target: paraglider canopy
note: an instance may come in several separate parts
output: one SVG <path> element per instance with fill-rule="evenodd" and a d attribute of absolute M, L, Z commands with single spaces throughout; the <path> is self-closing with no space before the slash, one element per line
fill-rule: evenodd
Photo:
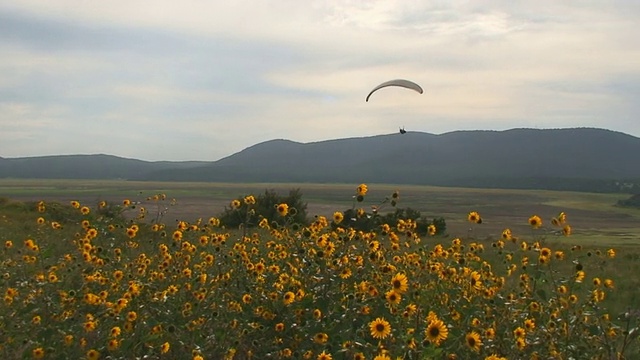
<path fill-rule="evenodd" d="M 367 103 L 371 95 L 379 89 L 391 86 L 396 86 L 405 88 L 413 90 L 421 94 L 423 93 L 423 89 L 417 84 L 411 81 L 403 79 L 397 79 L 393 80 L 387 81 L 377 86 L 367 95 L 366 99 Z"/>

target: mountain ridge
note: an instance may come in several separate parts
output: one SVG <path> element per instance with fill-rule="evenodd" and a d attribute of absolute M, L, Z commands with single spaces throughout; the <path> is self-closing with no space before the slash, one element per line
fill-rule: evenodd
<path fill-rule="evenodd" d="M 319 141 L 303 143 L 285 139 L 274 139 L 255 144 L 216 161 L 146 161 L 103 154 L 87 155 L 68 155 L 19 158 L 0 158 L 0 178 L 69 178 L 225 182 L 365 182 L 417 184 L 447 186 L 530 188 L 555 188 L 565 190 L 586 190 L 613 191 L 616 183 L 631 183 L 640 178 L 640 161 L 636 155 L 640 153 L 640 138 L 621 132 L 595 128 L 536 129 L 520 128 L 505 130 L 463 130 L 440 134 L 409 131 L 405 134 L 390 134 Z"/>

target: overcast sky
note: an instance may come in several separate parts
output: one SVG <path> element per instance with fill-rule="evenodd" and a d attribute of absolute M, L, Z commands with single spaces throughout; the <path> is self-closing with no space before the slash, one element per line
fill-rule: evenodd
<path fill-rule="evenodd" d="M 271 138 L 303 142 L 394 133 L 403 125 L 407 130 L 439 134 L 459 130 L 500 130 L 516 128 L 600 127 L 640 136 L 640 1 L 475 0 L 471 1 L 366 0 L 280 1 L 138 1 L 134 0 L 80 1 L 0 1 L 0 157 L 103 153 L 147 160 L 216 160 Z M 396 78 L 410 79 L 424 87 L 423 95 L 399 87 L 380 90 L 365 102 L 368 91 L 383 81 Z"/>

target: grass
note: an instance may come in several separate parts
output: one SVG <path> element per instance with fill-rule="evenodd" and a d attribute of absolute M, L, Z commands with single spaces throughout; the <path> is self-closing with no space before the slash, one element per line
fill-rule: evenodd
<path fill-rule="evenodd" d="M 445 217 L 451 236 L 467 235 L 469 227 L 465 219 L 459 215 L 473 210 L 481 213 L 484 219 L 483 232 L 488 236 L 498 236 L 506 226 L 515 231 L 528 231 L 527 220 L 533 213 L 539 214 L 546 222 L 562 210 L 570 213 L 575 237 L 590 243 L 599 243 L 604 240 L 617 245 L 629 245 L 640 244 L 640 210 L 616 207 L 617 200 L 628 198 L 627 194 L 602 194 L 532 190 L 516 190 L 449 188 L 426 186 L 375 184 L 370 193 L 371 202 L 365 205 L 370 206 L 382 200 L 396 190 L 400 191 L 400 206 L 413 208 L 428 216 Z M 216 215 L 229 203 L 229 199 L 244 194 L 258 194 L 269 188 L 284 193 L 293 188 L 300 188 L 311 215 L 331 216 L 333 211 L 346 209 L 352 206 L 352 184 L 274 184 L 267 183 L 247 184 L 213 183 L 137 182 L 110 180 L 21 180 L 2 179 L 0 183 L 0 195 L 20 200 L 46 200 L 94 202 L 101 200 L 119 200 L 126 197 L 143 202 L 149 194 L 163 193 L 178 200 L 167 215 L 177 219 L 193 220 Z"/>
<path fill-rule="evenodd" d="M 2 180 L 0 191 L 6 198 L 0 201 L 0 242 L 4 244 L 0 277 L 0 354 L 7 358 L 109 358 L 278 359 L 406 359 L 477 358 L 612 358 L 619 352 L 631 359 L 638 355 L 636 304 L 640 303 L 640 256 L 638 211 L 612 206 L 622 195 L 610 195 L 537 191 L 464 189 L 370 184 L 362 207 L 378 204 L 397 189 L 400 193 L 399 207 L 411 207 L 431 216 L 445 216 L 448 235 L 421 238 L 412 231 L 411 222 L 394 224 L 367 232 L 358 232 L 331 222 L 334 212 L 353 207 L 354 184 L 248 184 L 148 183 L 118 181 Z M 214 218 L 233 200 L 268 189 L 284 192 L 300 187 L 312 215 L 320 215 L 308 226 L 275 226 L 268 221 L 248 232 L 218 227 Z M 575 234 L 569 237 L 559 236 L 549 220 L 564 210 Z M 532 230 L 527 221 L 535 213 L 543 218 L 543 227 Z M 478 210 L 484 223 L 469 223 L 467 213 Z M 155 210 L 169 209 L 160 224 L 152 222 Z M 124 198 L 141 202 L 134 207 L 121 205 Z M 146 199 L 157 193 L 166 193 L 168 200 Z M 511 228 L 514 239 L 501 237 L 505 228 Z M 111 204 L 105 207 L 96 206 L 102 199 Z M 69 205 L 72 200 L 81 202 L 77 209 Z M 141 206 L 147 209 L 144 217 L 139 217 Z M 513 333 L 527 327 L 521 337 Z"/>

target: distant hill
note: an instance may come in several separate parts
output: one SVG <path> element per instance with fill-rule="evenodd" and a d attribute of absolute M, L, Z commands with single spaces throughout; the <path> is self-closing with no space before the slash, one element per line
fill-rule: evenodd
<path fill-rule="evenodd" d="M 170 162 L 166 161 L 154 162 L 123 158 L 109 155 L 99 154 L 97 155 L 70 155 L 12 158 L 0 158 L 0 178 L 32 178 L 55 179 L 130 179 L 164 169 L 179 169 L 202 166 L 207 162 Z"/>
<path fill-rule="evenodd" d="M 575 129 L 515 129 L 504 131 L 459 131 L 438 135 L 416 132 L 303 143 L 286 140 L 272 140 L 257 144 L 215 162 L 150 162 L 99 155 L 6 159 L 0 162 L 0 177 L 81 178 L 119 178 L 135 180 L 243 182 L 361 182 L 509 188 L 527 188 L 590 191 L 617 191 L 632 192 L 640 188 L 640 139 L 623 133 L 600 129 L 579 128 Z"/>

